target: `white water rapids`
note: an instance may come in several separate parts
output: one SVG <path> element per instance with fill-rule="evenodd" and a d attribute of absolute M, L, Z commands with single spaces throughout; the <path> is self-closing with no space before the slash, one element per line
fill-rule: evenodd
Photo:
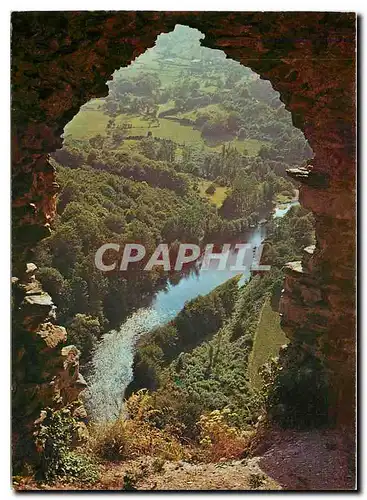
<path fill-rule="evenodd" d="M 124 322 L 119 331 L 112 331 L 105 334 L 94 353 L 91 373 L 88 378 L 88 389 L 85 395 L 86 404 L 91 411 L 93 419 L 99 421 L 116 419 L 120 415 L 123 408 L 123 399 L 125 391 L 134 376 L 132 370 L 134 355 L 134 348 L 137 340 L 144 333 L 169 320 L 151 308 L 141 309 L 134 313 Z"/>

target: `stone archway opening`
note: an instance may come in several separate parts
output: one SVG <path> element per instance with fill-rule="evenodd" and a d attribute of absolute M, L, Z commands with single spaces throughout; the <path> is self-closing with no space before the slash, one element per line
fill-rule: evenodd
<path fill-rule="evenodd" d="M 158 34 L 172 30 L 177 23 L 191 26 L 205 33 L 205 45 L 225 51 L 228 56 L 251 68 L 265 79 L 270 81 L 292 115 L 293 123 L 303 131 L 315 154 L 311 168 L 290 172 L 301 182 L 300 203 L 313 212 L 316 219 L 316 250 L 306 253 L 304 263 L 291 267 L 287 278 L 282 321 L 289 330 L 301 354 L 308 349 L 307 334 L 316 332 L 318 341 L 316 352 L 327 368 L 330 394 L 329 408 L 330 422 L 353 429 L 355 408 L 355 222 L 355 16 L 351 13 L 257 13 L 139 13 L 99 12 L 94 13 L 32 13 L 29 19 L 26 13 L 14 13 L 13 19 L 12 63 L 13 106 L 13 253 L 15 274 L 24 277 L 24 265 L 29 259 L 29 250 L 41 239 L 50 234 L 50 225 L 55 217 L 57 186 L 54 169 L 47 156 L 61 145 L 60 137 L 66 124 L 90 98 L 106 95 L 105 81 L 115 69 L 127 64 L 154 43 Z M 35 333 L 43 317 L 36 314 L 38 323 L 30 325 Z M 43 303 L 48 312 L 53 306 Z"/>
<path fill-rule="evenodd" d="M 276 193 L 279 212 L 286 211 L 292 204 L 296 204 L 295 191 L 298 186 L 287 179 L 286 169 L 305 163 L 312 153 L 301 132 L 293 127 L 290 114 L 279 99 L 279 93 L 273 90 L 270 83 L 259 79 L 258 75 L 238 62 L 228 59 L 223 51 L 201 47 L 200 40 L 205 36 L 197 30 L 177 24 L 172 32 L 158 36 L 156 45 L 140 56 L 128 67 L 115 71 L 107 97 L 93 100 L 85 104 L 64 130 L 64 147 L 52 156 L 64 167 L 59 177 L 62 190 L 58 203 L 59 223 L 54 240 L 61 234 L 60 226 L 68 226 L 77 210 L 84 211 L 81 201 L 72 191 L 73 169 L 77 180 L 80 168 L 88 167 L 90 172 L 112 172 L 130 179 L 154 181 L 131 168 L 132 156 L 136 153 L 140 170 L 147 160 L 167 161 L 177 172 L 189 175 L 192 182 L 196 182 L 205 198 L 206 189 L 214 183 L 216 194 L 231 190 L 238 173 L 251 182 L 250 191 L 266 188 L 271 191 L 243 213 L 231 214 L 233 204 L 226 208 L 223 199 L 218 207 L 225 219 L 251 218 L 247 224 L 253 228 L 264 217 L 260 209 L 271 218 L 272 203 Z M 74 262 L 69 261 L 69 269 L 65 268 L 66 253 L 60 251 L 60 258 L 53 260 L 53 266 L 68 282 L 72 280 L 70 272 Z M 98 217 L 106 219 L 109 226 L 119 232 L 121 222 L 104 214 L 102 206 Z M 97 286 L 95 282 L 89 283 L 84 271 L 77 274 L 87 289 Z M 237 163 L 225 160 L 221 163 L 225 154 L 237 151 Z M 82 218 L 77 233 L 85 232 L 88 223 Z M 164 148 L 166 141 L 174 144 L 174 154 Z M 61 242 L 66 247 L 66 242 L 55 241 L 54 250 L 59 251 Z M 64 316 L 63 321 L 71 322 L 69 316 Z M 209 201 L 216 202 L 213 196 L 208 195 Z M 69 252 L 74 259 L 77 250 Z M 84 311 L 95 315 L 94 310 Z M 114 208 L 111 201 L 109 211 Z"/>

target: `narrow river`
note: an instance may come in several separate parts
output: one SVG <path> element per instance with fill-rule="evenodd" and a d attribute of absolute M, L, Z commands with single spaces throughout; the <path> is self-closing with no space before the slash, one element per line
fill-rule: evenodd
<path fill-rule="evenodd" d="M 88 378 L 88 389 L 85 395 L 85 400 L 89 413 L 94 420 L 112 420 L 117 418 L 122 410 L 125 391 L 134 376 L 132 370 L 135 345 L 141 335 L 154 328 L 171 320 L 184 306 L 185 302 L 206 294 L 238 273 L 230 270 L 219 271 L 215 269 L 202 270 L 197 271 L 185 276 L 176 285 L 168 284 L 165 290 L 158 292 L 154 298 L 150 307 L 140 309 L 132 314 L 122 325 L 119 330 L 109 332 L 104 335 L 93 356 L 91 373 Z M 253 247 L 258 247 L 264 240 L 266 236 L 266 223 L 249 231 L 244 239 Z M 283 217 L 288 210 L 299 202 L 293 201 L 275 209 L 272 217 L 277 218 Z M 250 270 L 242 274 L 241 285 L 250 278 Z M 229 265 L 235 256 L 234 251 L 229 258 Z"/>

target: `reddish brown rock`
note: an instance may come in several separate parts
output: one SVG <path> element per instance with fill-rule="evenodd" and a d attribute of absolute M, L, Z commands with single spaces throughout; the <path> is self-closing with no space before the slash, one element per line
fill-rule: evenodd
<path fill-rule="evenodd" d="M 47 349 L 51 349 L 55 348 L 58 344 L 66 342 L 67 336 L 66 330 L 64 327 L 55 325 L 49 322 L 42 325 L 41 324 L 37 333 L 44 341 L 47 347 Z"/>

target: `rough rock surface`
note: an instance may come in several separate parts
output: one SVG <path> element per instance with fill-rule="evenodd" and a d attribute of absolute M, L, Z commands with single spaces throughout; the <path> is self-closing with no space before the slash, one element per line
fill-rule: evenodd
<path fill-rule="evenodd" d="M 228 56 L 251 68 L 263 78 L 269 80 L 292 115 L 294 125 L 303 131 L 316 156 L 306 171 L 289 172 L 301 182 L 300 203 L 314 212 L 316 220 L 316 247 L 312 255 L 308 255 L 307 270 L 300 266 L 290 266 L 285 286 L 282 309 L 282 323 L 292 340 L 289 349 L 307 349 L 302 336 L 306 328 L 314 338 L 307 347 L 321 360 L 327 374 L 330 393 L 328 414 L 332 422 L 353 427 L 354 410 L 355 342 L 354 294 L 355 258 L 355 15 L 350 13 L 305 13 L 147 12 L 37 12 L 33 13 L 12 13 L 12 138 L 13 236 L 14 274 L 22 274 L 32 246 L 50 233 L 50 225 L 54 219 L 58 187 L 54 170 L 48 159 L 48 154 L 61 147 L 63 128 L 90 98 L 107 95 L 106 82 L 117 68 L 128 65 L 135 58 L 153 45 L 158 34 L 171 31 L 178 22 L 198 29 L 205 34 L 204 46 L 224 50 Z M 25 306 L 34 309 L 38 321 L 51 306 L 47 295 L 37 299 L 27 299 Z M 310 313 L 316 306 L 317 314 Z"/>
<path fill-rule="evenodd" d="M 55 307 L 50 296 L 42 290 L 40 283 L 35 278 L 34 273 L 37 267 L 29 262 L 26 266 L 27 272 L 23 275 L 23 279 L 13 279 L 12 376 L 12 399 L 14 454 L 15 466 L 18 461 L 32 461 L 32 456 L 35 451 L 31 438 L 34 429 L 33 424 L 39 418 L 43 408 L 49 407 L 59 408 L 76 401 L 79 395 L 86 387 L 86 383 L 79 371 L 79 350 L 74 346 L 65 346 L 67 336 L 65 328 L 54 324 L 54 315 Z M 75 416 L 82 421 L 85 417 L 79 404 Z"/>

